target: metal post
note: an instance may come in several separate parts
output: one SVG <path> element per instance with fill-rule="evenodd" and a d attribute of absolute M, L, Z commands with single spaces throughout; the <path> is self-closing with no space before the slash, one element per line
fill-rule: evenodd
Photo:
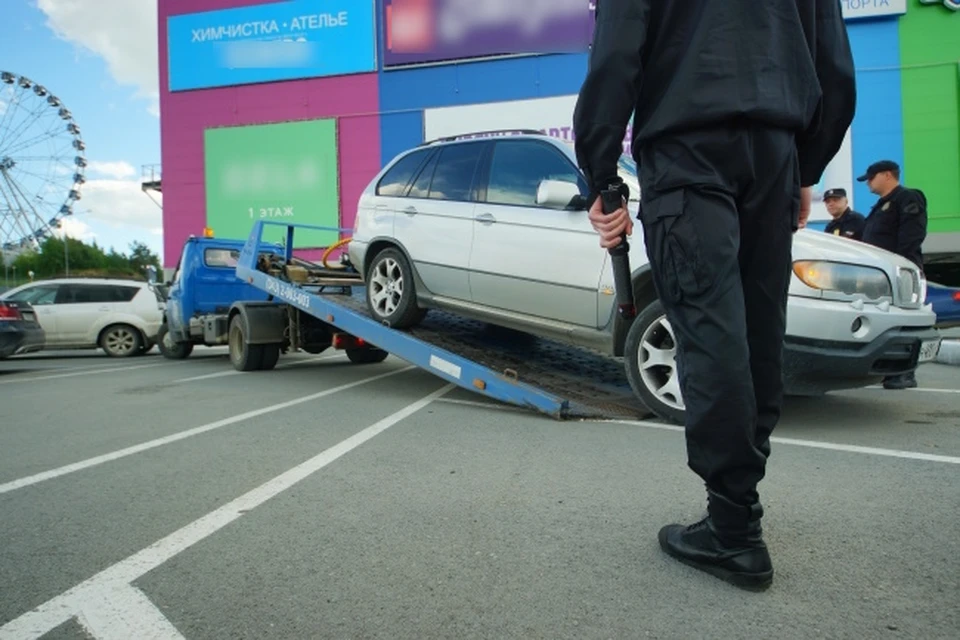
<path fill-rule="evenodd" d="M 69 258 L 68 243 L 68 239 L 65 230 L 64 233 L 64 244 L 65 266 L 66 276 L 69 277 Z"/>

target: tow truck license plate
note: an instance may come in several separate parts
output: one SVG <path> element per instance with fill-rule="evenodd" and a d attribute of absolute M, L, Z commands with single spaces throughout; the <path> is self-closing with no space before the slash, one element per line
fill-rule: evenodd
<path fill-rule="evenodd" d="M 938 339 L 922 341 L 919 356 L 919 363 L 927 362 L 935 360 L 938 354 L 941 342 L 941 339 L 937 338 Z"/>

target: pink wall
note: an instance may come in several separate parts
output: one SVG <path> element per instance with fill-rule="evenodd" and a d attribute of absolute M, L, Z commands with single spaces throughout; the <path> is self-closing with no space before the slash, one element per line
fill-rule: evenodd
<path fill-rule="evenodd" d="M 210 127 L 258 124 L 339 116 L 340 216 L 342 227 L 351 228 L 354 221 L 356 203 L 362 190 L 380 168 L 380 126 L 377 114 L 379 107 L 377 73 L 169 93 L 168 89 L 166 17 L 174 15 L 265 3 L 265 0 L 160 0 L 158 4 L 159 18 L 159 35 L 162 187 L 163 193 L 164 267 L 171 268 L 175 266 L 185 239 L 191 234 L 201 235 L 205 224 L 205 200 L 203 131 Z"/>

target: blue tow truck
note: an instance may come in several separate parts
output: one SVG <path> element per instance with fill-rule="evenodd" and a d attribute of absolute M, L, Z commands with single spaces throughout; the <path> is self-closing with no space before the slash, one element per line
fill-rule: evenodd
<path fill-rule="evenodd" d="M 187 240 L 172 280 L 165 285 L 165 321 L 157 338 L 161 354 L 170 359 L 187 359 L 195 345 L 228 345 L 231 364 L 238 371 L 261 371 L 273 369 L 282 353 L 302 351 L 316 355 L 332 347 L 344 351 L 353 364 L 377 364 L 392 354 L 449 382 L 492 399 L 535 410 L 558 419 L 578 417 L 642 417 L 652 415 L 635 397 L 622 373 L 622 366 L 600 355 L 496 332 L 496 328 L 469 326 L 471 322 L 441 313 L 431 313 L 432 319 L 416 329 L 398 330 L 381 324 L 368 315 L 362 294 L 363 278 L 344 255 L 336 265 L 327 264 L 326 253 L 320 265 L 292 255 L 296 229 L 345 230 L 309 225 L 256 221 L 246 241 L 214 238 L 211 232 Z M 267 225 L 285 228 L 285 241 L 279 244 L 262 240 Z"/>

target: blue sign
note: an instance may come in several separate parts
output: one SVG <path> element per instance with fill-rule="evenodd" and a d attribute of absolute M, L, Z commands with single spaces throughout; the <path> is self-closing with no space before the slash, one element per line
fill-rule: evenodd
<path fill-rule="evenodd" d="M 173 16 L 168 17 L 168 51 L 169 91 L 175 91 L 369 72 L 376 70 L 374 0 L 291 0 L 224 10 Z"/>

